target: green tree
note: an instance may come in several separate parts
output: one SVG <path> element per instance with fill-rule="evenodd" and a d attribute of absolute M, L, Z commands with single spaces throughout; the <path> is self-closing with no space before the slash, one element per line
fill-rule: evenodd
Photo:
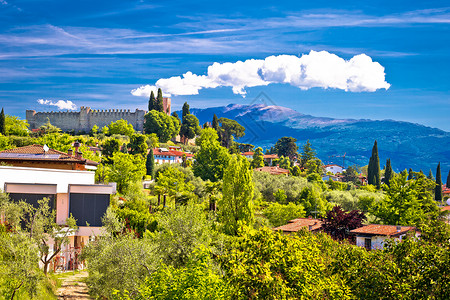
<path fill-rule="evenodd" d="M 386 167 L 384 179 L 384 183 L 388 186 L 390 186 L 390 181 L 392 178 L 394 174 L 393 169 L 392 171 L 391 160 L 389 159 L 387 159 L 386 163 Z"/>
<path fill-rule="evenodd" d="M 5 116 L 5 115 L 3 107 L 0 114 L 0 134 L 2 135 L 6 135 L 6 131 Z"/>
<path fill-rule="evenodd" d="M 435 178 L 434 178 L 432 170 L 430 169 L 429 173 L 427 177 L 429 179 L 435 181 Z"/>
<path fill-rule="evenodd" d="M 153 91 L 151 91 L 148 104 L 148 111 L 155 110 L 156 104 L 156 99 L 154 94 Z"/>
<path fill-rule="evenodd" d="M 109 130 L 109 134 L 111 135 L 115 134 L 124 135 L 130 136 L 135 133 L 133 126 L 127 120 L 121 119 L 114 122 L 111 122 L 108 126 Z"/>
<path fill-rule="evenodd" d="M 395 225 L 411 225 L 418 224 L 426 219 L 431 217 L 435 218 L 439 212 L 436 204 L 433 200 L 432 192 L 434 189 L 434 182 L 424 177 L 419 175 L 417 179 L 407 180 L 407 173 L 396 176 L 390 181 L 390 186 L 385 190 L 386 197 L 377 203 L 372 209 L 372 213 L 381 220 L 384 224 Z"/>
<path fill-rule="evenodd" d="M 261 147 L 257 147 L 253 155 L 253 159 L 251 163 L 251 167 L 253 168 L 257 168 L 264 167 L 264 158 L 263 151 Z"/>
<path fill-rule="evenodd" d="M 356 167 L 350 166 L 344 172 L 344 180 L 345 182 L 349 182 L 358 183 L 359 179 L 359 175 L 357 171 L 356 172 Z"/>
<path fill-rule="evenodd" d="M 29 131 L 28 129 L 29 125 L 27 121 L 26 120 L 22 120 L 19 118 L 15 116 L 6 115 L 5 118 L 5 131 L 6 135 L 24 136 L 28 136 L 29 135 Z M 1 113 L 0 115 L 0 123 L 1 121 Z"/>
<path fill-rule="evenodd" d="M 253 172 L 250 168 L 248 160 L 243 156 L 234 154 L 230 159 L 230 161 L 224 173 L 223 190 L 223 197 L 218 206 L 219 208 L 219 218 L 223 224 L 226 233 L 234 235 L 236 234 L 241 221 L 242 222 L 252 225 L 254 217 L 253 216 L 253 202 L 252 202 L 254 191 Z"/>
<path fill-rule="evenodd" d="M 447 177 L 446 186 L 448 188 L 450 188 L 450 169 Z"/>
<path fill-rule="evenodd" d="M 190 114 L 191 114 L 190 111 L 189 105 L 186 101 L 183 105 L 182 110 L 182 117 L 183 121 L 185 117 L 186 116 Z"/>
<path fill-rule="evenodd" d="M 372 150 L 372 154 L 369 161 L 368 172 L 368 183 L 374 185 L 379 189 L 381 185 L 380 172 L 380 163 L 378 153 L 377 141 L 375 141 Z"/>
<path fill-rule="evenodd" d="M 435 189 L 434 188 L 435 194 L 435 201 L 441 201 L 443 200 L 442 187 L 441 170 L 440 163 L 439 161 L 437 168 L 436 174 Z"/>
<path fill-rule="evenodd" d="M 276 203 L 272 203 L 264 210 L 264 214 L 269 220 L 272 225 L 276 227 L 286 224 L 291 220 L 299 218 L 305 217 L 305 212 L 304 207 L 300 204 L 296 204 L 292 203 L 284 204 Z"/>
<path fill-rule="evenodd" d="M 126 146 L 130 149 L 129 153 L 134 155 L 136 154 L 140 154 L 144 157 L 147 153 L 147 145 L 146 141 L 147 137 L 145 135 L 141 134 L 132 134 L 130 137 L 130 143 Z"/>
<path fill-rule="evenodd" d="M 49 118 L 47 118 L 47 122 L 39 128 L 42 134 L 46 134 L 59 133 L 61 132 L 61 129 L 51 124 Z"/>
<path fill-rule="evenodd" d="M 156 181 L 157 183 L 155 187 L 156 192 L 161 195 L 166 194 L 174 198 L 177 194 L 185 192 L 191 192 L 194 190 L 194 186 L 189 182 L 187 182 L 184 172 L 170 166 L 163 171 L 158 173 Z"/>
<path fill-rule="evenodd" d="M 311 146 L 311 144 L 308 139 L 306 143 L 306 144 L 302 146 L 302 152 L 300 156 L 301 157 L 300 162 L 302 167 L 305 167 L 307 162 L 316 159 L 316 152 Z"/>
<path fill-rule="evenodd" d="M 168 113 L 164 111 L 163 97 L 161 88 L 158 88 L 157 96 L 155 105 L 154 109 L 159 112 L 166 113 L 164 114 Z"/>
<path fill-rule="evenodd" d="M 155 162 L 153 148 L 151 148 L 147 156 L 146 163 L 146 174 L 151 176 L 153 180 L 154 176 Z"/>
<path fill-rule="evenodd" d="M 187 114 L 183 116 L 183 124 L 181 125 L 180 134 L 183 138 L 185 143 L 186 144 L 188 140 L 193 138 L 201 132 L 201 129 L 199 125 L 199 120 L 194 115 L 190 114 Z"/>
<path fill-rule="evenodd" d="M 96 134 L 98 134 L 99 131 L 99 127 L 96 125 L 94 125 L 90 131 L 90 136 L 92 136 Z"/>
<path fill-rule="evenodd" d="M 195 155 L 195 160 L 193 166 L 194 175 L 200 177 L 204 180 L 209 180 L 215 182 L 223 178 L 224 170 L 228 164 L 229 156 L 227 149 L 221 146 L 218 140 L 217 132 L 211 128 L 202 129 L 201 135 L 197 138 L 196 143 L 201 148 Z"/>
<path fill-rule="evenodd" d="M 216 115 L 215 113 L 213 116 L 212 124 L 212 128 L 215 129 L 218 133 L 219 131 L 219 121 L 217 116 Z"/>
<path fill-rule="evenodd" d="M 281 137 L 276 143 L 274 147 L 275 151 L 278 155 L 279 157 L 284 156 L 293 159 L 295 158 L 298 148 L 297 144 L 296 143 L 297 139 L 290 137 Z"/>
<path fill-rule="evenodd" d="M 237 121 L 225 118 L 221 118 L 218 120 L 220 124 L 220 128 L 219 133 L 221 137 L 221 142 L 223 147 L 229 148 L 231 147 L 234 139 L 237 138 L 243 137 L 245 134 L 245 128 L 237 122 Z"/>
<path fill-rule="evenodd" d="M 111 159 L 111 165 L 110 169 L 107 174 L 107 180 L 110 182 L 116 182 L 118 191 L 122 193 L 126 191 L 131 182 L 141 181 L 144 176 L 146 172 L 145 164 L 144 159 L 141 155 L 135 155 L 127 154 L 120 152 L 115 152 Z"/>
<path fill-rule="evenodd" d="M 180 125 L 179 120 L 174 117 L 166 115 L 167 114 L 154 110 L 152 110 L 145 115 L 145 120 L 144 129 L 146 134 L 150 134 L 154 133 L 158 135 L 159 141 L 164 143 L 174 137 L 179 133 L 180 129 Z"/>
<path fill-rule="evenodd" d="M 412 169 L 410 168 L 408 171 L 408 180 L 410 180 L 414 178 L 414 173 Z"/>
<path fill-rule="evenodd" d="M 117 139 L 109 139 L 105 141 L 102 146 L 102 155 L 108 159 L 109 158 L 113 156 L 115 152 L 119 152 L 120 151 L 120 147 L 119 142 Z"/>
<path fill-rule="evenodd" d="M 175 117 L 176 119 L 180 121 L 180 123 L 181 123 L 180 119 L 176 111 L 172 112 L 171 116 Z"/>

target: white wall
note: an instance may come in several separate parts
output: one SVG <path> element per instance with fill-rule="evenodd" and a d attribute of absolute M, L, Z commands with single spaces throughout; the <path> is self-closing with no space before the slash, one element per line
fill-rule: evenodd
<path fill-rule="evenodd" d="M 68 193 L 68 188 L 69 184 L 95 184 L 95 173 L 91 171 L 64 170 L 58 169 L 50 169 L 34 168 L 18 167 L 0 166 L 0 189 L 4 191 L 5 182 L 12 183 L 29 183 L 57 184 L 57 193 Z"/>

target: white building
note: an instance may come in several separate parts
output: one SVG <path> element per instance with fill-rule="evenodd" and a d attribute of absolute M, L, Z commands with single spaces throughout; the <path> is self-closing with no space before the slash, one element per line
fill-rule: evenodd
<path fill-rule="evenodd" d="M 155 163 L 161 164 L 166 163 L 182 163 L 182 161 L 183 155 L 187 155 L 185 156 L 190 159 L 194 156 L 190 153 L 186 153 L 182 151 L 179 151 L 173 148 L 155 148 L 154 150 L 153 148 L 153 153 L 155 161 Z"/>
<path fill-rule="evenodd" d="M 385 241 L 390 238 L 393 238 L 397 240 L 401 240 L 408 232 L 412 232 L 416 237 L 420 235 L 416 230 L 416 228 L 411 226 L 403 226 L 385 225 L 371 224 L 349 231 L 356 236 L 356 244 L 357 246 L 366 248 L 368 250 L 383 249 Z"/>
<path fill-rule="evenodd" d="M 56 222 L 63 225 L 71 213 L 77 221 L 78 230 L 70 236 L 70 242 L 61 254 L 67 266 L 73 258 L 71 250 L 78 250 L 88 243 L 89 238 L 103 233 L 101 219 L 104 215 L 110 203 L 110 196 L 113 192 L 113 186 L 95 184 L 95 173 L 91 171 L 37 168 L 6 166 L 0 166 L 0 189 L 8 193 L 11 200 L 15 201 L 24 200 L 29 203 L 36 206 L 39 200 L 45 197 L 50 199 L 50 205 L 56 212 Z M 50 249 L 53 248 L 50 241 Z"/>
<path fill-rule="evenodd" d="M 343 167 L 335 164 L 324 165 L 325 171 L 325 173 L 331 172 L 334 176 L 335 175 L 338 173 L 342 174 L 345 170 Z"/>

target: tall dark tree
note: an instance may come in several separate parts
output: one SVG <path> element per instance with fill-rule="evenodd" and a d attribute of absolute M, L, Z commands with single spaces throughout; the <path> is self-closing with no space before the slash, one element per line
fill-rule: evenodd
<path fill-rule="evenodd" d="M 153 149 L 150 149 L 150 150 L 147 156 L 146 163 L 146 174 L 151 176 L 153 180 L 154 175 L 155 163 Z"/>
<path fill-rule="evenodd" d="M 438 201 L 442 201 L 443 197 L 442 190 L 442 186 L 441 171 L 440 162 L 439 162 L 437 167 L 436 176 L 435 195 L 435 200 Z"/>
<path fill-rule="evenodd" d="M 219 119 L 220 125 L 220 129 L 219 136 L 221 136 L 220 140 L 223 147 L 229 148 L 233 146 L 233 142 L 235 138 L 239 138 L 244 136 L 245 134 L 245 128 L 237 122 L 237 121 L 225 118 L 221 118 Z"/>
<path fill-rule="evenodd" d="M 329 234 L 335 239 L 340 240 L 349 239 L 351 236 L 349 231 L 363 226 L 362 223 L 366 218 L 363 212 L 358 210 L 348 211 L 343 210 L 340 206 L 334 206 L 332 210 L 327 212 L 326 216 L 323 220 L 322 227 L 324 231 Z"/>
<path fill-rule="evenodd" d="M 188 103 L 186 101 L 183 105 L 182 110 L 182 118 L 183 120 L 185 116 L 189 114 L 190 114 L 190 108 Z"/>
<path fill-rule="evenodd" d="M 154 110 L 156 110 L 160 112 L 167 113 L 164 110 L 163 97 L 161 88 L 158 88 L 157 98 L 156 101 Z"/>
<path fill-rule="evenodd" d="M 380 173 L 380 163 L 378 153 L 377 141 L 375 139 L 374 145 L 372 150 L 372 154 L 369 161 L 368 170 L 368 183 L 377 186 L 377 188 L 380 188 L 381 184 Z"/>
<path fill-rule="evenodd" d="M 447 177 L 446 186 L 448 188 L 450 188 L 450 169 Z"/>
<path fill-rule="evenodd" d="M 429 179 L 435 181 L 435 179 L 432 171 L 431 168 L 427 177 Z"/>
<path fill-rule="evenodd" d="M 173 111 L 171 115 L 180 121 L 181 124 L 181 121 L 177 113 L 174 111 L 174 113 Z"/>
<path fill-rule="evenodd" d="M 276 143 L 274 147 L 275 152 L 277 153 L 279 157 L 283 156 L 291 158 L 295 158 L 298 148 L 296 141 L 298 140 L 292 137 L 281 137 Z"/>
<path fill-rule="evenodd" d="M 4 109 L 2 108 L 0 115 L 0 134 L 4 135 L 6 134 L 5 119 Z"/>
<path fill-rule="evenodd" d="M 193 138 L 201 132 L 201 129 L 199 125 L 199 121 L 195 116 L 191 114 L 186 114 L 188 115 L 183 116 L 183 124 L 181 125 L 180 134 L 183 138 L 183 142 L 186 144 L 188 140 Z"/>
<path fill-rule="evenodd" d="M 387 159 L 386 163 L 385 172 L 384 183 L 388 186 L 390 186 L 390 180 L 392 179 L 393 173 L 392 167 L 391 164 L 391 160 L 389 159 Z"/>
<path fill-rule="evenodd" d="M 152 90 L 149 98 L 148 107 L 148 111 L 155 110 L 156 99 L 154 94 Z"/>
<path fill-rule="evenodd" d="M 216 130 L 217 132 L 219 129 L 219 123 L 218 118 L 215 113 L 213 116 L 212 124 L 212 128 Z"/>
<path fill-rule="evenodd" d="M 414 177 L 414 173 L 412 169 L 410 168 L 408 172 L 408 180 L 412 180 Z"/>
<path fill-rule="evenodd" d="M 311 144 L 308 139 L 306 143 L 306 144 L 302 146 L 301 161 L 301 166 L 304 167 L 305 167 L 306 163 L 309 161 L 316 159 L 316 152 L 311 146 Z M 293 159 L 293 157 L 289 157 L 292 159 Z"/>

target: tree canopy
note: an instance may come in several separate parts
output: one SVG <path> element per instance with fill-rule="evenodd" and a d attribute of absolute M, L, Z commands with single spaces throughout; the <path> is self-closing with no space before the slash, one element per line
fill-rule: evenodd
<path fill-rule="evenodd" d="M 296 145 L 297 139 L 291 137 L 281 137 L 276 143 L 274 147 L 275 150 L 279 157 L 284 156 L 293 159 L 296 155 L 298 148 L 297 143 Z"/>
<path fill-rule="evenodd" d="M 166 142 L 177 135 L 180 130 L 180 124 L 178 119 L 172 116 L 169 116 L 165 113 L 154 110 L 152 110 L 145 115 L 145 119 L 144 128 L 146 134 L 150 134 L 155 133 L 158 137 L 160 142 Z"/>

